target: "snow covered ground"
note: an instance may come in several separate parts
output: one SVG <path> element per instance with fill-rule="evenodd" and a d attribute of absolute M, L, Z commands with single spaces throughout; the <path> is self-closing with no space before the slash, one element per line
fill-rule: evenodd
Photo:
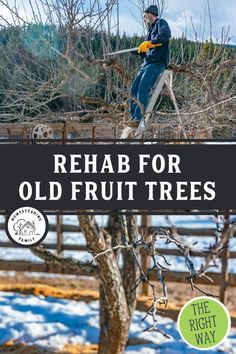
<path fill-rule="evenodd" d="M 207 228 L 215 228 L 216 226 L 213 216 L 203 216 L 199 215 L 195 216 L 187 215 L 189 216 L 170 216 L 167 220 L 166 216 L 161 216 L 153 216 L 152 224 L 157 227 L 170 226 L 174 224 L 178 227 L 194 228 L 198 229 Z M 0 248 L 0 259 L 5 260 L 26 260 L 36 262 L 41 262 L 41 260 L 32 254 L 30 250 L 25 249 L 7 248 Z M 72 233 L 64 232 L 64 240 L 65 244 L 72 244 L 85 245 L 85 240 L 82 233 Z M 212 237 L 206 237 L 186 236 L 186 241 L 193 243 L 198 241 L 198 248 L 203 250 L 209 247 L 209 243 L 213 241 Z M 186 266 L 182 257 L 167 256 L 166 258 L 175 270 L 182 271 L 186 270 Z M 69 251 L 65 251 L 64 254 L 67 257 L 72 257 L 80 260 L 87 261 L 91 259 L 91 255 L 87 252 Z M 77 216 L 64 216 L 63 221 L 65 224 L 78 225 L 78 221 Z M 47 236 L 44 242 L 45 244 L 50 243 L 54 243 L 56 240 L 56 233 L 50 232 Z M 236 274 L 236 259 L 231 259 L 229 262 L 229 271 Z M 107 222 L 107 216 L 97 216 L 98 223 L 102 226 L 105 226 Z M 236 238 L 230 239 L 230 251 L 236 251 Z M 197 268 L 201 267 L 202 259 L 194 256 L 193 260 Z M 3 230 L 0 234 L 0 241 L 9 241 L 4 231 Z M 168 245 L 162 244 L 157 245 L 161 248 L 175 248 L 173 244 Z M 49 216 L 49 223 L 55 224 L 56 220 L 55 216 Z M 219 259 L 217 268 L 212 268 L 211 271 L 218 272 L 221 268 Z M 0 222 L 4 221 L 3 216 L 0 216 Z M 138 221 L 140 224 L 140 217 L 138 217 Z"/>
<path fill-rule="evenodd" d="M 38 297 L 31 295 L 21 295 L 13 293 L 6 293 L 0 292 L 0 345 L 9 340 L 13 340 L 55 349 L 62 349 L 66 343 L 81 344 L 97 343 L 99 334 L 98 302 L 87 303 L 61 299 Z M 151 324 L 150 319 L 143 321 L 144 313 L 136 311 L 132 323 L 129 337 L 150 340 L 154 344 L 148 344 L 130 347 L 126 350 L 126 354 L 156 354 L 201 353 L 197 350 L 191 349 L 182 341 L 178 332 L 176 324 L 172 319 L 159 317 L 159 328 L 167 332 L 173 338 L 167 339 L 157 332 L 142 332 Z M 215 353 L 221 353 L 236 354 L 236 329 L 230 331 L 231 332 L 227 340 L 217 349 L 210 351 L 205 351 L 206 354 Z"/>

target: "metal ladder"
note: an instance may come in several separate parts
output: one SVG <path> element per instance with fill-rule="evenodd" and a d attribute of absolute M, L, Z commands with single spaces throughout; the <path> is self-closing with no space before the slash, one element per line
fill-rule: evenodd
<path fill-rule="evenodd" d="M 140 136 L 144 131 L 150 118 L 151 114 L 153 111 L 158 98 L 159 97 L 164 85 L 166 85 L 168 90 L 175 109 L 179 124 L 183 135 L 185 139 L 187 139 L 187 135 L 184 129 L 183 124 L 178 106 L 173 90 L 173 71 L 167 69 L 163 71 L 158 78 L 156 85 L 155 85 L 149 102 L 145 112 L 145 117 L 141 121 L 134 135 L 134 138 L 140 138 Z M 121 140 L 123 134 L 126 131 L 124 130 L 121 136 Z M 128 131 L 127 127 L 127 131 L 126 136 L 128 132 Z M 132 129 L 130 128 L 130 133 Z"/>

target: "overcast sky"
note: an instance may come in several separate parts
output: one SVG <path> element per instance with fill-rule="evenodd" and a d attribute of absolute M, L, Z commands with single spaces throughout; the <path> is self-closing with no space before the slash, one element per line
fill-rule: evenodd
<path fill-rule="evenodd" d="M 167 20 L 171 28 L 173 37 L 180 37 L 184 34 L 190 39 L 196 39 L 194 31 L 197 33 L 198 40 L 204 40 L 209 39 L 210 34 L 209 17 L 207 9 L 207 0 L 165 0 L 166 8 L 163 14 L 163 18 Z M 228 29 L 230 26 L 230 43 L 236 44 L 236 0 L 209 0 L 211 13 L 212 27 L 212 37 L 214 41 L 221 42 L 222 29 L 223 27 L 226 34 Z M 140 0 L 120 0 L 120 30 L 121 34 L 125 32 L 131 35 L 135 33 L 139 34 L 143 34 L 142 18 L 142 14 L 137 12 L 137 9 L 132 2 L 137 4 Z M 12 5 L 16 2 L 22 11 L 22 4 L 30 18 L 30 11 L 29 0 L 8 0 Z M 0 5 L 0 14 L 11 21 L 11 17 L 6 9 Z M 85 6 L 89 4 L 91 0 L 85 0 Z M 107 0 L 100 0 L 100 4 L 104 4 Z M 152 2 L 157 4 L 158 0 Z M 24 10 L 22 13 L 22 17 L 24 17 Z M 32 0 L 33 3 L 38 0 Z"/>
<path fill-rule="evenodd" d="M 192 22 L 200 40 L 204 34 L 204 39 L 209 38 L 210 32 L 210 28 L 209 24 L 210 22 L 207 9 L 207 0 L 166 0 L 166 8 L 163 14 L 163 16 L 168 22 L 171 28 L 173 37 L 179 37 L 187 31 L 187 37 L 194 39 L 195 35 L 193 33 Z M 224 28 L 226 32 L 230 25 L 230 33 L 231 43 L 236 43 L 236 0 L 209 0 L 211 12 L 212 26 L 212 36 L 215 41 L 220 41 L 221 39 L 222 28 Z M 120 4 L 121 14 L 122 12 L 121 21 L 121 30 L 131 34 L 136 32 L 138 33 L 142 33 L 142 27 L 131 13 L 135 13 L 135 6 L 128 1 L 121 1 Z"/>

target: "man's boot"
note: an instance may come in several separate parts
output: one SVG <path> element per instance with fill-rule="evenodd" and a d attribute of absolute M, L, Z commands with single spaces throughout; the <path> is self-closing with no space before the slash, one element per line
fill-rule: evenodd
<path fill-rule="evenodd" d="M 135 138 L 135 134 L 140 122 L 136 120 L 131 120 L 129 121 L 124 123 L 125 127 L 121 135 L 120 139 L 130 139 Z"/>

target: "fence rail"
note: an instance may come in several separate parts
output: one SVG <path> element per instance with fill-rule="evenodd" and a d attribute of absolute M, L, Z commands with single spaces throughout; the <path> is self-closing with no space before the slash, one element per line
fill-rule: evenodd
<path fill-rule="evenodd" d="M 78 272 L 66 269 L 56 265 L 26 261 L 14 261 L 0 260 L 0 269 L 4 271 L 19 271 L 24 272 L 47 273 L 58 274 L 75 275 L 84 276 L 88 273 Z M 197 284 L 212 285 L 220 285 L 220 275 L 222 274 L 210 272 L 206 274 L 213 280 L 212 284 L 205 278 L 199 278 L 196 282 Z M 165 280 L 168 282 L 174 282 L 178 283 L 183 282 L 182 277 L 188 277 L 190 273 L 180 271 L 176 272 L 177 277 L 171 273 L 165 273 Z M 236 274 L 229 274 L 229 280 L 226 286 L 236 287 Z M 150 280 L 157 281 L 157 278 L 155 272 L 150 274 Z"/>
<path fill-rule="evenodd" d="M 178 227 L 178 233 L 179 235 L 188 236 L 209 237 L 214 237 L 215 235 L 215 229 L 211 228 L 199 229 Z M 64 232 L 73 233 L 77 233 L 82 232 L 81 228 L 79 226 L 66 224 L 62 224 L 61 226 L 61 230 L 64 234 Z M 57 232 L 57 228 L 58 226 L 56 223 L 55 225 L 51 224 L 49 226 L 49 231 L 53 232 Z M 152 233 L 157 230 L 160 226 L 149 226 L 148 229 L 148 233 Z M 0 230 L 5 230 L 5 225 L 4 223 L 0 223 Z M 172 228 L 171 226 L 165 225 L 161 227 L 167 229 L 171 230 Z M 143 231 L 141 230 L 147 227 L 145 226 L 140 226 L 138 230 Z M 235 230 L 235 234 L 236 236 L 236 232 Z"/>

